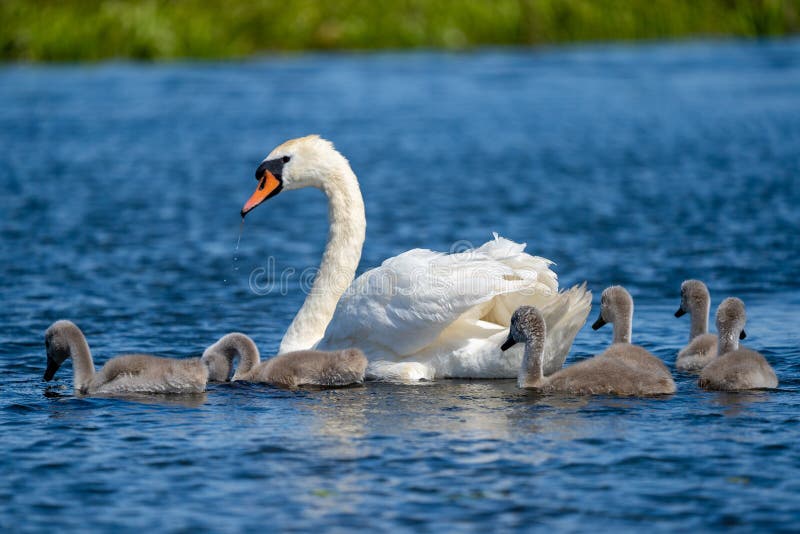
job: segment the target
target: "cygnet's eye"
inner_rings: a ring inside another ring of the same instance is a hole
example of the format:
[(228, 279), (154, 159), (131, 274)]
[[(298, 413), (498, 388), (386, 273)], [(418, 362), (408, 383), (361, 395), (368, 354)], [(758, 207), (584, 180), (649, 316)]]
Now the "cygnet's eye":
[(281, 158), (283, 163), (288, 163), (290, 161), (291, 157), (289, 156), (284, 156)]

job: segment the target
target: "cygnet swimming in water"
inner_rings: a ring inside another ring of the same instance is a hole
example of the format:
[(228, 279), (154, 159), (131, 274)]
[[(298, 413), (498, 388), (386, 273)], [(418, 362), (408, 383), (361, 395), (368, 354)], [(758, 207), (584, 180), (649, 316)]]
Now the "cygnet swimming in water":
[(657, 357), (642, 347), (631, 344), (632, 334), (632, 322), (634, 307), (633, 299), (628, 291), (622, 286), (612, 286), (605, 289), (601, 296), (601, 307), (599, 317), (591, 327), (596, 330), (609, 323), (613, 324), (613, 338), (612, 345), (601, 354), (616, 358), (624, 361), (639, 371), (647, 373), (650, 378), (656, 381), (652, 389), (658, 389), (662, 393), (674, 393), (676, 389), (671, 373), (664, 363)]
[(685, 280), (681, 286), (681, 305), (675, 313), (675, 317), (680, 317), (687, 313), (690, 314), (691, 321), (689, 343), (678, 354), (675, 364), (676, 369), (687, 372), (699, 371), (717, 356), (717, 343), (718, 339), (716, 335), (708, 333), (708, 320), (710, 308), (710, 295), (705, 284), (698, 280)]
[(747, 338), (744, 330), (746, 315), (744, 303), (739, 298), (727, 298), (719, 305), (716, 316), (716, 323), (719, 336), (719, 356), (713, 359), (701, 372), (698, 383), (700, 387), (711, 390), (732, 391), (755, 389), (769, 389), (778, 387), (778, 379), (774, 370), (760, 353), (749, 349), (739, 348), (739, 340)]
[(339, 387), (363, 382), (367, 365), (367, 358), (359, 349), (349, 349), (334, 351), (320, 351), (308, 350), (285, 353), (261, 362), (258, 349), (250, 337), (240, 333), (229, 333), (205, 350), (202, 359), (210, 367), (212, 380), (223, 381), (229, 377), (233, 366), (234, 359), (239, 358), (239, 363), (231, 380), (265, 383), (282, 387), (293, 388), (304, 385), (313, 385), (329, 387)]
[(141, 354), (122, 355), (111, 359), (96, 373), (88, 344), (81, 330), (72, 322), (65, 320), (60, 320), (51, 325), (45, 333), (45, 342), (47, 355), (47, 367), (43, 377), (46, 382), (52, 380), (60, 366), (68, 359), (72, 359), (75, 393), (83, 395), (137, 393), (148, 394), (159, 393), (182, 394), (204, 392), (208, 378), (208, 368), (199, 358), (180, 359), (164, 358)]
[(643, 365), (634, 357), (628, 357), (631, 353), (635, 356), (644, 349), (627, 345), (627, 354), (618, 354), (612, 350), (616, 345), (602, 354), (560, 370), (549, 376), (544, 376), (543, 367), (543, 359), (546, 330), (545, 322), (540, 312), (534, 307), (522, 306), (513, 313), (508, 338), (501, 348), (506, 350), (518, 342), (525, 343), (525, 350), (518, 378), (519, 387), (538, 391), (544, 393), (563, 393), (579, 395), (598, 394), (629, 396), (647, 396), (673, 393), (675, 389), (674, 383), (668, 372), (653, 372), (651, 365)]

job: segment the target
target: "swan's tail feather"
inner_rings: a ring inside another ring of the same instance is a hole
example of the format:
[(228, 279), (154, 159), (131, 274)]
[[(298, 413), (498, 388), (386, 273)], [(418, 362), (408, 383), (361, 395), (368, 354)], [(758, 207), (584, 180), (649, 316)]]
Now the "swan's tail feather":
[(591, 292), (586, 289), (585, 282), (561, 293), (540, 309), (545, 321), (547, 332), (544, 353), (544, 375), (550, 375), (561, 369), (577, 334), (586, 322), (591, 308)]
[(369, 362), (366, 372), (366, 379), (372, 381), (418, 382), (423, 380), (432, 381), (435, 376), (435, 369), (431, 366), (418, 362), (395, 362), (381, 360)]

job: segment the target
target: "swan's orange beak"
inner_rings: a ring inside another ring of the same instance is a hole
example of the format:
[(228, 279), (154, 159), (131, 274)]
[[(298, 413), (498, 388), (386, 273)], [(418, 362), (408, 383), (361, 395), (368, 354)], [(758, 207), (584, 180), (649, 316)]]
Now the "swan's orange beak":
[(282, 188), (282, 183), (270, 171), (265, 171), (264, 175), (259, 181), (258, 187), (249, 199), (245, 204), (241, 211), (241, 215), (244, 219), (245, 215), (266, 200), (278, 194)]

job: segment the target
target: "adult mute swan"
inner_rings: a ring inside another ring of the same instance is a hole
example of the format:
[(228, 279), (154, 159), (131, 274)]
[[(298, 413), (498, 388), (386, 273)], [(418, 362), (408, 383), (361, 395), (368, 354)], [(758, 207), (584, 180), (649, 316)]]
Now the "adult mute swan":
[(515, 378), (522, 360), (522, 347), (502, 353), (499, 349), (506, 336), (513, 311), (523, 304), (538, 307), (549, 329), (544, 351), (545, 375), (560, 370), (575, 336), (588, 317), (592, 297), (583, 284), (559, 294), (556, 274), (549, 268), (551, 261), (524, 253), (525, 246), (499, 237), (475, 249), (460, 253), (444, 254), (422, 249), (411, 250), (392, 258), (354, 280), (365, 237), (366, 223), (364, 205), (357, 179), (348, 162), (329, 142), (315, 135), (287, 141), (273, 150), (256, 170), (257, 188), (240, 212), (243, 217), (261, 203), (283, 191), (316, 186), (328, 197), (330, 230), (319, 271), (310, 292), (282, 340), (278, 353), (310, 349), (332, 350), (356, 347), (364, 351), (369, 359), (368, 378), (427, 379), (453, 377), (486, 378)]
[(215, 381), (226, 381), (230, 375), (233, 365), (234, 359), (238, 358), (239, 364), (231, 380), (264, 383), (289, 388), (294, 388), (304, 385), (314, 385), (330, 387), (339, 387), (363, 382), (367, 365), (367, 359), (359, 349), (347, 349), (339, 351), (299, 351), (279, 355), (262, 362), (257, 347), (250, 337), (241, 333), (229, 333), (205, 350), (202, 359), (209, 368), (209, 379)]

